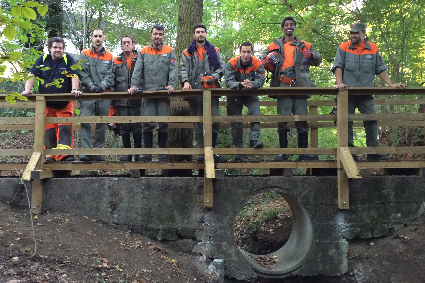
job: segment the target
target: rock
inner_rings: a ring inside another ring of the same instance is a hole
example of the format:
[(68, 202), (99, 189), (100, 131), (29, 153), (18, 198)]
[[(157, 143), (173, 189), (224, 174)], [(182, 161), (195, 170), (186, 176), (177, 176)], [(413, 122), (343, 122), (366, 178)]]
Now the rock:
[(19, 257), (13, 257), (12, 260), (13, 263), (18, 263), (20, 261)]

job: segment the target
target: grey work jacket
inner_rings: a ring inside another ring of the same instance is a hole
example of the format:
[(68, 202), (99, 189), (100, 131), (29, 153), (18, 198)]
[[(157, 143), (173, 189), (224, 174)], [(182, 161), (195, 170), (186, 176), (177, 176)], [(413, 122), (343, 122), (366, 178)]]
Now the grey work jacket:
[[(132, 57), (130, 71), (127, 67), (127, 62), (125, 58), (124, 52), (119, 55), (118, 57), (114, 58), (115, 78), (115, 92), (126, 92), (131, 86), (131, 80), (132, 74), (134, 70), (138, 55), (138, 51), (133, 51), (135, 57)], [(141, 107), (142, 103), (141, 104), (141, 99), (120, 99), (115, 101), (115, 106)]]
[(82, 70), (80, 72), (80, 80), (85, 88), (90, 88), (93, 84), (102, 83), (107, 89), (114, 85), (114, 76), (113, 59), (113, 55), (109, 52), (103, 47), (97, 52), (93, 45), (91, 48), (86, 49), (81, 52), (80, 59), (84, 59), (87, 60), (81, 63)]

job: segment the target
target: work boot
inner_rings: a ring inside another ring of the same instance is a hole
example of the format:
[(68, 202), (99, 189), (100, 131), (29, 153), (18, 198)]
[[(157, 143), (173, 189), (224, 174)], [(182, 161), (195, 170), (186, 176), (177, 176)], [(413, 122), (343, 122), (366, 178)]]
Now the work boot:
[(72, 162), (76, 160), (75, 156), (71, 155), (68, 155), (66, 156), (59, 161), (63, 162)]
[(371, 162), (376, 161), (386, 160), (387, 159), (387, 155), (375, 154), (367, 154), (367, 161)]
[(45, 163), (49, 164), (52, 163), (56, 162), (56, 161), (53, 157), (49, 156), (47, 156), (45, 160)]
[(253, 148), (263, 148), (263, 143), (262, 141), (254, 140), (250, 140), (250, 147)]
[(233, 162), (240, 163), (244, 162), (246, 161), (245, 157), (241, 154), (239, 154), (235, 156), (233, 160)]
[[(305, 133), (298, 133), (298, 147), (301, 148), (308, 148), (308, 132), (303, 132)], [(315, 156), (310, 154), (300, 154), (298, 158), (298, 160), (314, 160), (315, 158)]]
[[(280, 148), (287, 148), (288, 146), (288, 130), (283, 130), (285, 131), (279, 132), (279, 142)], [(283, 162), (288, 160), (288, 156), (285, 154), (280, 154), (275, 157), (275, 161), (279, 162)]]
[[(130, 133), (124, 133), (126, 134), (122, 134), (123, 147), (126, 148), (131, 148)], [(120, 157), (120, 161), (126, 162), (131, 161), (132, 161), (132, 156), (130, 155), (124, 155)]]
[[(145, 148), (152, 148), (153, 142), (153, 133), (151, 132), (144, 132), (143, 138), (144, 137)], [(146, 154), (144, 157), (145, 162), (151, 162), (152, 160), (152, 155), (150, 154)]]
[(105, 160), (105, 156), (103, 155), (94, 155), (93, 157), (92, 155), (92, 160), (95, 161), (100, 162), (104, 162)]
[[(166, 148), (168, 136), (168, 133), (164, 132), (159, 132), (158, 135), (158, 144), (159, 148)], [(160, 154), (159, 157), (159, 162), (162, 163), (168, 162), (168, 156), (164, 154)]]
[(85, 162), (93, 161), (92, 160), (92, 156), (88, 155), (80, 155), (79, 160)]
[[(142, 133), (133, 133), (134, 147), (135, 148), (142, 148)], [(140, 154), (136, 154), (135, 157), (135, 161), (140, 162), (144, 161), (144, 156)]]
[(204, 159), (204, 154), (200, 154), (202, 155), (197, 156), (196, 161), (200, 163), (204, 162), (205, 158)]

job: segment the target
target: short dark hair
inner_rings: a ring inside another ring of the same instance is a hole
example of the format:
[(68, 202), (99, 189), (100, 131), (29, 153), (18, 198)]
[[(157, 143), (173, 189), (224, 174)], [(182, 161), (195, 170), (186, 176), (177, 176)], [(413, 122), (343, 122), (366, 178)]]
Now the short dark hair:
[(63, 49), (65, 49), (65, 42), (63, 38), (59, 37), (53, 37), (48, 40), (48, 48), (49, 52), (53, 45), (53, 43), (62, 43), (63, 45)]
[(92, 32), (92, 37), (94, 33), (94, 31), (99, 30), (101, 31), (103, 36), (104, 36), (104, 33), (102, 29), (100, 28), (95, 28)]
[(162, 30), (164, 31), (164, 27), (161, 25), (154, 25), (151, 30), (151, 35), (153, 31), (153, 29)]
[(127, 35), (123, 35), (121, 38), (121, 45), (122, 43), (122, 39), (126, 37), (132, 38), (131, 39), (133, 44), (134, 42), (135, 44), (134, 38), (133, 40), (132, 36)]
[(197, 23), (199, 24), (195, 24), (193, 27), (193, 33), (195, 33), (195, 30), (198, 28), (202, 28), (206, 31), (204, 32), (207, 32), (207, 29), (205, 25), (201, 23)]
[(249, 42), (243, 42), (240, 46), (240, 51), (241, 53), (242, 46), (251, 46), (252, 51), (253, 51), (253, 47), (251, 43)]
[(281, 27), (283, 27), (286, 21), (291, 20), (289, 21), (293, 21), (293, 22), (296, 27), (296, 22), (294, 18), (292, 17), (288, 17), (284, 18), (281, 24)]

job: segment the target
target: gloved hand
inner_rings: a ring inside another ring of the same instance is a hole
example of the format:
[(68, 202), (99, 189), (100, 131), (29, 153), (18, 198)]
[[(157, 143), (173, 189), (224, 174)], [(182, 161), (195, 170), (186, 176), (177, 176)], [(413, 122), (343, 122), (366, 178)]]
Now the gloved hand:
[(97, 83), (99, 84), (96, 84), (101, 91), (101, 92), (105, 92), (106, 88), (102, 83)]
[(308, 59), (312, 57), (312, 53), (311, 52), (308, 48), (303, 51), (303, 56)]
[(269, 71), (274, 71), (276, 67), (276, 66), (279, 62), (283, 62), (284, 60), (281, 55), (281, 54), (275, 51), (271, 51), (262, 61), (262, 63), (265, 69)]
[(215, 80), (214, 77), (210, 76), (205, 76), (207, 77), (201, 77), (201, 82), (205, 88), (215, 88), (216, 86)]
[(90, 88), (90, 92), (95, 93), (99, 93), (103, 91), (95, 84), (93, 84)]

